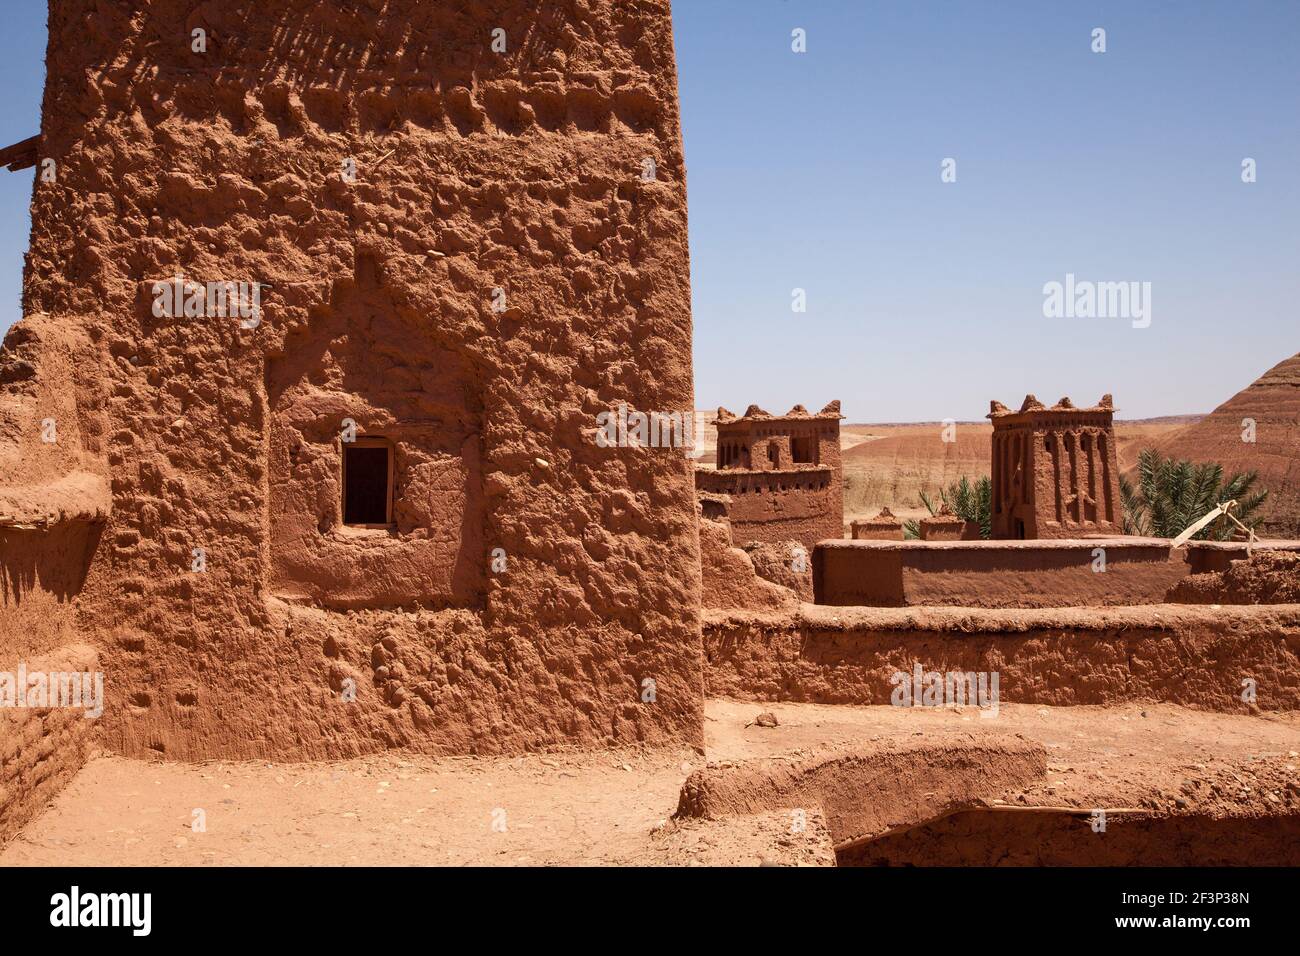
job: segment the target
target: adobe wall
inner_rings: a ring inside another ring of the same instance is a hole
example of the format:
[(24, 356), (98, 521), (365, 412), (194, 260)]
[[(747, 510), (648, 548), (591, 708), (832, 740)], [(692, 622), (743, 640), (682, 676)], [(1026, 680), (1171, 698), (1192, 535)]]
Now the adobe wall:
[(993, 400), (989, 415), (993, 425), (991, 460), (991, 536), (996, 539), (1064, 539), (1094, 535), (1121, 535), (1123, 522), (1111, 395), (1106, 394), (1094, 408), (1079, 408), (1066, 396), (1050, 409), (1029, 394), (1018, 412)]
[(979, 527), (975, 522), (967, 522), (953, 514), (941, 512), (921, 519), (918, 523), (919, 541), (947, 541), (980, 540)]
[(91, 559), (100, 542), (111, 500), (100, 454), (103, 422), (98, 412), (101, 397), (83, 372), (93, 365), (94, 346), (78, 328), (62, 325), (46, 315), (33, 315), (10, 329), (0, 352), (0, 842), (15, 834), (80, 769), (97, 737), (98, 719), (43, 696), (49, 675), (93, 673), (98, 667), (95, 649), (85, 644), (77, 622), (77, 603)]
[[(919, 662), (924, 671), (998, 673), (1000, 702), (1052, 705), (1102, 705), (1128, 701), (1163, 701), (1206, 711), (1300, 710), (1300, 605), (1210, 608), (1173, 605), (1150, 607), (1029, 610), (828, 608), (804, 604), (784, 621), (732, 612), (707, 611), (705, 617), (706, 691), (711, 697), (834, 704), (889, 704), (895, 687), (890, 677), (897, 672), (912, 673)], [(1254, 681), (1255, 704), (1243, 700), (1243, 680)]]
[[(392, 746), (459, 753), (701, 741), (700, 576), (692, 470), (680, 450), (599, 448), (593, 440), (597, 414), (619, 404), (667, 412), (693, 409), (685, 183), (668, 0), (450, 4), (392, 0), (382, 5), (158, 1), (147, 5), (69, 0), (51, 4), (41, 155), (56, 160), (57, 182), (36, 181), (23, 310), (77, 330), (95, 349), (75, 398), (104, 417), (99, 458), (111, 484), (112, 505), (78, 598), (77, 629), (97, 646), (106, 680), (105, 742), (124, 753), (182, 758), (339, 756)], [(337, 524), (342, 421), (394, 442), (398, 468), (394, 534), (352, 535)], [(155, 283), (179, 274), (194, 282), (262, 281), (261, 323), (154, 315)], [(9, 642), (21, 627), (7, 614), (0, 628)], [(206, 30), (207, 52), (192, 50), (193, 30)], [(496, 27), (505, 30), (506, 53), (490, 49)], [(643, 681), (654, 681), (653, 702), (642, 703)]]
[(809, 553), (818, 540), (844, 536), (842, 461), (839, 436), (840, 402), (834, 399), (815, 415), (799, 404), (784, 415), (773, 416), (754, 404), (740, 417), (721, 407), (712, 423), (717, 429), (717, 469), (697, 467), (695, 481), (701, 500), (708, 500), (714, 512), (722, 502), (737, 545), (782, 544), (794, 539)]
[[(29, 820), (39, 814), (85, 763), (97, 741), (98, 718), (88, 717), (83, 707), (0, 707), (0, 844), (15, 835)], [(82, 644), (67, 644), (48, 654), (22, 656), (23, 674), (92, 674), (100, 669), (98, 657), (93, 647)], [(17, 666), (9, 655), (0, 665), (7, 674), (18, 676)]]
[(904, 530), (902, 522), (894, 516), (886, 506), (874, 518), (854, 520), (850, 525), (850, 538), (857, 540), (896, 540), (900, 541), (905, 539)]
[[(1221, 570), (1216, 569), (1194, 574), (1183, 580), (1171, 594), (1170, 601), (1191, 604), (1261, 604), (1300, 603), (1300, 543), (1293, 542), (1290, 549), (1269, 547), (1254, 552), (1250, 560), (1231, 561)], [(1207, 552), (1217, 560), (1224, 556), (1222, 551)], [(1207, 555), (1206, 549), (1198, 549), (1196, 553)]]
[(791, 611), (798, 601), (794, 591), (759, 575), (749, 554), (735, 546), (727, 522), (701, 518), (699, 524), (702, 570), (702, 603), (705, 608), (746, 609), (757, 612)]
[(792, 591), (802, 601), (811, 601), (813, 597), (811, 552), (800, 542), (794, 539), (776, 543), (747, 542), (742, 549), (750, 558), (755, 572), (759, 577)]
[(91, 555), (99, 541), (111, 502), (101, 450), (103, 421), (98, 409), (103, 398), (84, 371), (95, 363), (93, 345), (75, 325), (65, 326), (46, 315), (33, 315), (9, 329), (0, 352), (0, 670), (6, 657), (45, 652), (76, 640), (73, 602), (84, 581)]
[[(822, 543), (813, 551), (814, 603), (827, 605), (892, 607), (911, 606), (949, 606), (1011, 608), (1126, 605), (1163, 603), (1183, 579), (1196, 570), (1189, 555), (1197, 549), (1171, 551), (1168, 540), (1131, 538), (1035, 541), (932, 541), (926, 542), (846, 541)], [(1104, 550), (1104, 573), (1097, 553)]]
[(696, 469), (696, 486), (700, 491), (730, 496), (726, 511), (736, 542), (741, 545), (752, 541), (771, 544), (792, 540), (798, 540), (810, 553), (816, 542), (829, 538), (840, 538), (843, 534), (842, 496), (838, 476), (830, 466), (810, 466), (796, 470), (758, 470), (732, 469), (720, 470)]

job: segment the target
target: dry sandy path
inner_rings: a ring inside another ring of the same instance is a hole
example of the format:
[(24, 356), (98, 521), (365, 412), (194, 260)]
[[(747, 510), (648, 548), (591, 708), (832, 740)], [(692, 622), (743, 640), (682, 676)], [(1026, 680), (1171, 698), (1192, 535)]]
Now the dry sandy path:
[[(48, 808), (0, 852), (0, 865), (493, 865), (697, 863), (827, 862), (825, 848), (792, 845), (773, 821), (756, 818), (724, 827), (706, 823), (661, 827), (675, 810), (681, 783), (703, 759), (691, 751), (643, 754), (579, 754), (490, 759), (433, 759), (397, 754), (313, 764), (218, 763), (190, 764), (102, 756), (88, 764)], [(1056, 708), (1004, 704), (997, 720), (980, 719), (975, 710), (758, 704), (715, 699), (707, 705), (706, 735), (710, 761), (723, 762), (890, 739), (1019, 733), (1048, 747), (1048, 780), (1008, 799), (1042, 804), (1163, 806), (1183, 792), (1188, 779), (1225, 773), (1249, 786), (1263, 767), (1253, 798), (1267, 800), (1270, 787), (1289, 802), (1300, 790), (1300, 714), (1253, 717), (1200, 713), (1169, 705)], [(774, 711), (781, 724), (773, 729), (750, 724), (760, 711)], [(194, 809), (205, 811), (206, 833), (191, 830)], [(1231, 803), (1233, 793), (1211, 798)]]

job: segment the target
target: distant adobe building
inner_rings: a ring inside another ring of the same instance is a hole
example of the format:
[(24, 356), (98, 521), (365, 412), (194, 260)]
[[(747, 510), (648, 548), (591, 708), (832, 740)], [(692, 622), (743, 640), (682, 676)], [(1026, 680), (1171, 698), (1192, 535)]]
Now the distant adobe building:
[(728, 495), (726, 510), (736, 542), (758, 541), (772, 543), (794, 539), (811, 548), (819, 540), (843, 536), (843, 500), (840, 443), (840, 404), (837, 399), (814, 415), (798, 404), (784, 416), (773, 416), (752, 404), (741, 418), (720, 407), (714, 424), (717, 428), (717, 470), (696, 470), (696, 491), (711, 502)]
[(975, 540), (979, 538), (979, 527), (977, 523), (965, 521), (951, 511), (945, 502), (936, 513), (922, 519), (918, 523), (920, 541), (946, 541)]
[(856, 520), (851, 523), (851, 538), (857, 540), (904, 540), (904, 531), (902, 522), (894, 516), (888, 507), (883, 507), (879, 513), (873, 518)]
[(992, 538), (1004, 539), (1071, 538), (1093, 535), (1115, 535), (1123, 533), (1113, 424), (1113, 400), (1108, 393), (1095, 408), (1076, 408), (1068, 397), (1049, 409), (1030, 394), (1017, 412), (996, 401), (991, 402), (992, 440)]

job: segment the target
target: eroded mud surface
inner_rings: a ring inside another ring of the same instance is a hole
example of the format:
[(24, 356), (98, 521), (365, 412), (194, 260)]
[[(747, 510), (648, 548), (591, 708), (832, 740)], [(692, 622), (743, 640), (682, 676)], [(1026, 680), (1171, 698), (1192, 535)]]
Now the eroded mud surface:
[[(470, 863), (512, 865), (567, 863), (620, 864), (833, 865), (834, 823), (817, 802), (756, 804), (710, 818), (673, 818), (686, 780), (696, 771), (758, 773), (766, 766), (816, 765), (835, 752), (928, 748), (957, 753), (968, 739), (994, 754), (1009, 737), (1021, 753), (1042, 752), (1041, 767), (1024, 778), (990, 771), (1002, 791), (984, 785), (971, 797), (988, 805), (1130, 809), (1189, 821), (1294, 817), (1300, 806), (1300, 716), (1257, 717), (1200, 713), (1169, 705), (1055, 708), (1003, 705), (996, 720), (982, 719), (972, 710), (750, 703), (715, 699), (706, 705), (707, 760), (693, 751), (449, 759), (390, 755), (318, 764), (212, 763), (198, 765), (108, 757), (95, 760), (0, 855), (0, 865), (63, 864), (403, 864)], [(932, 792), (918, 764), (897, 793), (922, 806)], [(206, 833), (191, 829), (196, 807), (206, 811)], [(956, 820), (940, 826), (927, 845), (935, 847)], [(774, 714), (777, 727), (754, 722), (760, 710)], [(804, 811), (795, 827), (791, 810)]]

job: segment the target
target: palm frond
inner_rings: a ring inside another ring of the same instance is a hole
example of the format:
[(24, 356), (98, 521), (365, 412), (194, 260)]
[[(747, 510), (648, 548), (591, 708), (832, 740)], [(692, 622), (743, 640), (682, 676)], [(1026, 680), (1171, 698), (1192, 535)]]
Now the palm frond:
[(929, 495), (923, 490), (919, 492), (919, 496), (923, 504), (927, 509), (930, 515), (936, 515), (937, 509)]
[[(1234, 516), (1248, 527), (1255, 527), (1261, 520), (1257, 513), (1267, 497), (1267, 490), (1253, 491), (1258, 478), (1254, 471), (1224, 477), (1222, 465), (1212, 462), (1199, 463), (1163, 457), (1156, 449), (1148, 448), (1141, 451), (1138, 458), (1136, 486), (1125, 476), (1120, 477), (1120, 493), (1124, 514), (1123, 527), (1126, 534), (1143, 534), (1166, 538), (1175, 537), (1218, 505), (1229, 500), (1237, 500)], [(1221, 516), (1194, 536), (1199, 539), (1226, 540), (1238, 532), (1237, 524)]]

